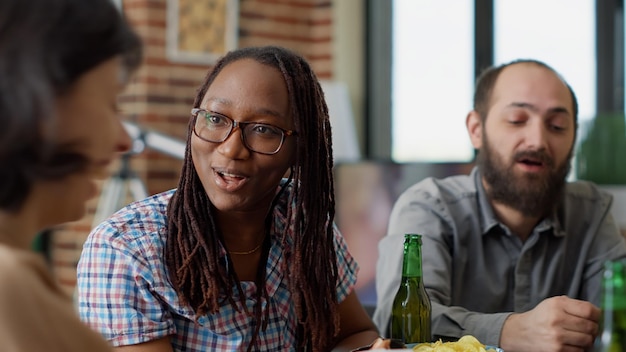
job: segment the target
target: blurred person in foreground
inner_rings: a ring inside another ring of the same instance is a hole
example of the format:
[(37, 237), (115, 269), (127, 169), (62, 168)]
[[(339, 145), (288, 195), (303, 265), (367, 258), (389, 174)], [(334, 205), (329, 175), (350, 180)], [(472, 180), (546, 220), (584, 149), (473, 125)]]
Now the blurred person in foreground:
[(30, 251), (31, 244), (39, 232), (62, 223), (80, 219), (85, 214), (86, 202), (97, 194), (96, 180), (106, 178), (109, 164), (122, 152), (129, 148), (130, 140), (121, 123), (116, 106), (117, 98), (128, 81), (129, 75), (141, 62), (141, 41), (109, 0), (1, 0), (0, 5), (0, 169), (0, 285), (0, 351), (108, 351), (112, 348), (103, 338), (79, 320), (70, 297), (57, 285), (42, 255)]
[(520, 60), (488, 69), (478, 78), (474, 100), (474, 107), (465, 120), (472, 145), (478, 150), (477, 165), (470, 174), (439, 179), (429, 178), (414, 185), (401, 195), (393, 209), (387, 236), (380, 241), (377, 268), (377, 308), (373, 319), (382, 332), (387, 331), (392, 301), (401, 279), (403, 234), (418, 233), (423, 234), (423, 279), (432, 303), (432, 338), (455, 339), (469, 333), (487, 345), (498, 345), (506, 351), (581, 351), (590, 349), (598, 332), (601, 279), (604, 261), (626, 258), (626, 245), (610, 213), (612, 198), (588, 181), (566, 182), (577, 131), (577, 104), (574, 92), (558, 73), (544, 63), (532, 60)]
[(131, 204), (110, 217), (94, 229), (85, 243), (78, 267), (78, 295), (80, 316), (122, 351), (311, 351), (348, 350), (370, 343), (378, 337), (376, 329), (354, 293), (357, 265), (347, 250), (345, 241), (334, 225), (333, 166), (331, 132), (327, 106), (318, 80), (308, 63), (300, 56), (284, 48), (269, 46), (238, 49), (227, 53), (209, 72), (197, 93), (189, 119), (186, 153), (178, 187)]

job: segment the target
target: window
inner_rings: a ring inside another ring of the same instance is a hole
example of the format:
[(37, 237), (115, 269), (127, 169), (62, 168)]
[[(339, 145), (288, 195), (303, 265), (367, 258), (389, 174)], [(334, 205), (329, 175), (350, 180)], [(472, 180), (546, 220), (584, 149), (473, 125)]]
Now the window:
[(551, 66), (563, 76), (573, 89), (577, 97), (579, 108), (579, 124), (583, 126), (596, 115), (596, 81), (595, 2), (590, 0), (495, 0), (494, 5), (494, 61), (496, 65), (520, 58), (530, 58), (542, 61)]
[[(370, 110), (368, 144), (373, 147), (366, 154), (378, 158), (388, 156), (398, 162), (466, 162), (472, 159), (473, 151), (464, 123), (467, 112), (471, 109), (476, 71), (475, 58), (479, 57), (488, 63), (499, 64), (519, 58), (534, 58), (545, 62), (563, 75), (578, 96), (580, 136), (599, 109), (598, 92), (598, 69), (612, 55), (604, 49), (597, 49), (596, 11), (598, 6), (594, 0), (482, 0), (449, 2), (436, 0), (394, 0), (388, 15), (370, 18), (370, 30), (378, 35), (388, 26), (393, 49), (386, 51), (384, 40), (372, 41), (374, 48), (370, 53), (371, 63), (368, 96)], [(489, 24), (485, 35), (493, 34), (491, 38), (479, 37), (481, 43), (475, 43), (474, 34), (477, 26), (483, 27), (492, 21), (475, 22), (475, 14), (488, 19), (493, 18), (493, 29)], [(386, 65), (391, 65), (390, 82), (385, 82), (379, 77)], [(607, 24), (600, 28), (612, 34), (612, 24)], [(388, 126), (380, 123), (389, 113), (391, 118)], [(606, 94), (622, 90), (618, 86), (608, 89)], [(598, 13), (611, 14), (617, 10), (610, 8)], [(370, 9), (378, 4), (377, 0), (370, 0)], [(380, 59), (382, 50), (391, 57)], [(625, 72), (612, 65), (614, 72)], [(616, 40), (624, 40), (621, 31)], [(481, 12), (474, 12), (479, 3)], [(616, 60), (614, 65), (625, 64)]]
[(396, 161), (469, 161), (473, 155), (473, 150), (465, 128), (465, 116), (471, 110), (474, 78), (473, 4), (469, 1), (456, 1), (452, 12), (448, 1), (432, 0), (394, 0), (393, 4), (392, 105), (392, 158)]

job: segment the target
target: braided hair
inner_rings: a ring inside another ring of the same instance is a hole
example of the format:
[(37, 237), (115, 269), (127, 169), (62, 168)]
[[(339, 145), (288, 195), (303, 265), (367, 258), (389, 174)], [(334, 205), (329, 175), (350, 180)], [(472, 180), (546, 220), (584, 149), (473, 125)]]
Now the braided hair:
[[(296, 336), (298, 348), (316, 351), (327, 350), (334, 344), (339, 328), (338, 304), (336, 293), (338, 274), (334, 244), (333, 226), (335, 204), (332, 171), (333, 162), (330, 124), (323, 91), (313, 70), (302, 57), (284, 48), (273, 46), (243, 48), (227, 53), (207, 75), (195, 98), (194, 107), (199, 107), (209, 87), (224, 67), (238, 60), (249, 59), (273, 67), (282, 73), (287, 87), (290, 111), (297, 135), (295, 162), (289, 173), (293, 189), (286, 204), (296, 204), (287, 211), (288, 225), (281, 237), (283, 248), (293, 247), (288, 251), (282, 266), (294, 304), (298, 324)], [(189, 122), (186, 152), (178, 188), (168, 205), (168, 228), (165, 257), (169, 277), (182, 302), (191, 306), (196, 313), (196, 317), (217, 312), (220, 306), (220, 292), (234, 309), (238, 310), (233, 294), (233, 286), (239, 290), (240, 304), (245, 308), (245, 297), (234, 271), (227, 271), (220, 258), (220, 230), (217, 226), (213, 207), (193, 166), (190, 147), (194, 119)], [(262, 319), (261, 299), (257, 299), (255, 309), (256, 329), (247, 350), (252, 349), (258, 335)], [(266, 295), (264, 270), (259, 270), (260, 279), (257, 296)], [(293, 245), (287, 238), (288, 228), (293, 229)], [(265, 252), (259, 265), (263, 268), (268, 256)]]

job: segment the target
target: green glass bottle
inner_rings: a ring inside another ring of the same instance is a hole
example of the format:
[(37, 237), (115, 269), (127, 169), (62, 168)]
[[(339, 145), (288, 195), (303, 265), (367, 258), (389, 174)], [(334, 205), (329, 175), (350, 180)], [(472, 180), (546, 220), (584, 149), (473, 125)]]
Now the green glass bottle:
[(415, 234), (406, 234), (404, 242), (404, 250), (402, 276), (400, 286), (394, 298), (389, 328), (390, 334), (390, 338), (400, 340), (407, 345), (424, 342), (431, 342), (431, 303), (423, 283), (421, 245), (421, 235)]
[(626, 351), (626, 262), (624, 261), (610, 261), (605, 264), (603, 282), (603, 296), (601, 304), (602, 313), (600, 334), (596, 340), (596, 346), (595, 351), (600, 352), (622, 352)]

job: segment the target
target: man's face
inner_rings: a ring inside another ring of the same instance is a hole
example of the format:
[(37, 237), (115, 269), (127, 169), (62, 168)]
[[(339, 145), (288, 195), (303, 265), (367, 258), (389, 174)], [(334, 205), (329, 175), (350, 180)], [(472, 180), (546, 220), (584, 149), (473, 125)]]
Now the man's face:
[(565, 184), (565, 180), (570, 168), (570, 162), (575, 135), (575, 125), (572, 98), (566, 85), (551, 71), (536, 64), (520, 63), (505, 68), (501, 73), (493, 89), (490, 108), (486, 120), (480, 127), (479, 140), (472, 137), (474, 146), (480, 149), (478, 161), (489, 195), (493, 201), (512, 207), (527, 216), (542, 216), (557, 202)]
[[(488, 185), (488, 195), (493, 200), (516, 209), (526, 216), (532, 217), (545, 215), (557, 201), (564, 187), (566, 178), (570, 168), (569, 157), (558, 165), (545, 151), (518, 151), (510, 158), (506, 158), (500, 155), (491, 144), (486, 133), (483, 133), (483, 146), (478, 157), (478, 163), (485, 181)], [(539, 160), (547, 166), (546, 171), (542, 173), (522, 172), (516, 171), (515, 165), (525, 159)]]

